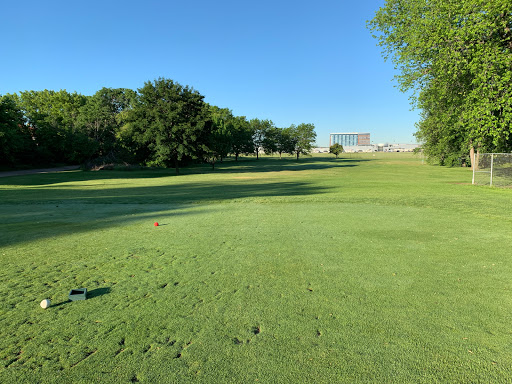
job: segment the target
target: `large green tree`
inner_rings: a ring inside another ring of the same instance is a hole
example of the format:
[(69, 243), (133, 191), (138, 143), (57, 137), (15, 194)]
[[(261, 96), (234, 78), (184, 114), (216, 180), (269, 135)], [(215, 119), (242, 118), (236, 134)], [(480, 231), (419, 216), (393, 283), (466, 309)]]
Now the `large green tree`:
[(29, 128), (25, 123), (21, 109), (13, 96), (7, 95), (0, 97), (0, 165), (12, 167), (21, 164), (27, 164), (34, 161), (34, 155), (36, 148)]
[(261, 145), (265, 153), (271, 155), (278, 150), (278, 139), (279, 135), (282, 130), (283, 129), (273, 126), (266, 130), (264, 140), (263, 138), (262, 143)]
[(217, 160), (223, 161), (223, 160), (230, 152), (233, 140), (233, 129), (234, 125), (233, 123), (234, 117), (231, 111), (226, 108), (220, 108), (216, 106), (209, 106), (209, 114), (212, 126), (210, 134), (207, 137), (206, 149), (204, 153), (204, 157), (207, 162), (211, 164), (213, 169), (215, 168), (215, 164)]
[(259, 153), (260, 149), (264, 147), (265, 138), (269, 132), (274, 126), (273, 122), (269, 120), (262, 120), (255, 118), (251, 119), (249, 123), (252, 130), (252, 135), (255, 154), (257, 159), (259, 159)]
[(282, 156), (282, 153), (289, 153), (293, 154), (294, 152), (295, 144), (293, 136), (293, 131), (295, 128), (295, 126), (290, 126), (292, 127), (278, 129), (276, 132), (275, 141), (276, 147), (275, 151), (279, 153), (281, 160)]
[(250, 125), (245, 116), (235, 116), (233, 120), (232, 133), (232, 144), (230, 153), (235, 155), (235, 161), (238, 161), (239, 154), (248, 154), (254, 152), (253, 131)]
[(295, 155), (299, 161), (299, 155), (305, 155), (310, 153), (316, 140), (316, 134), (314, 125), (309, 123), (302, 123), (297, 126), (293, 125), (290, 127), (291, 143), (290, 149), (291, 149), (290, 153)]
[(34, 137), (37, 148), (38, 162), (43, 163), (53, 162), (80, 163), (92, 156), (96, 150), (96, 144), (80, 128), (77, 122), (80, 109), (86, 103), (87, 97), (75, 92), (70, 93), (65, 90), (56, 91), (48, 90), (41, 91), (27, 91), (21, 92), (16, 97)]
[(204, 96), (192, 88), (181, 85), (169, 79), (160, 78), (151, 82), (146, 82), (144, 86), (138, 90), (139, 94), (138, 99), (130, 113), (128, 120), (132, 126), (132, 131), (138, 144), (147, 148), (149, 157), (146, 161), (147, 164), (167, 167), (174, 166), (178, 175), (180, 161), (185, 159), (202, 157), (202, 154), (208, 150), (206, 143), (211, 130), (211, 123), (209, 119), (208, 106), (204, 101)]
[(337, 143), (331, 145), (328, 152), (334, 154), (338, 159), (339, 153), (340, 155), (343, 151), (343, 147), (341, 144)]
[(87, 134), (95, 143), (97, 148), (96, 156), (104, 158), (106, 157), (114, 159), (116, 158), (117, 137), (122, 126), (126, 125), (127, 112), (132, 109), (136, 98), (136, 92), (130, 89), (121, 88), (117, 89), (103, 88), (88, 98), (86, 104), (80, 108), (77, 123), (83, 132)]
[(466, 161), (472, 148), (488, 151), (512, 151), (512, 139), (510, 132), (512, 121), (512, 89), (510, 85), (512, 77), (512, 5), (509, 0), (467, 0), (463, 1), (445, 0), (388, 0), (368, 24), (382, 48), (386, 58), (391, 58), (400, 72), (397, 79), (402, 91), (408, 92), (413, 91), (415, 104), (422, 112), (416, 136), (422, 141), (425, 153), (432, 159), (447, 164), (454, 164)]

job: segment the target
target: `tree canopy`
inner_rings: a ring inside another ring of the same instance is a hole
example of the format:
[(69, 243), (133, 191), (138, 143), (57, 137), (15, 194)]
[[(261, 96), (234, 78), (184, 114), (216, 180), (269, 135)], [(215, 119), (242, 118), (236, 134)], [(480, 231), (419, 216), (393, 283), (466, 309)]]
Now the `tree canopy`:
[(240, 154), (246, 154), (253, 153), (254, 149), (253, 132), (248, 121), (245, 116), (238, 116), (233, 119), (232, 142), (232, 146), (231, 151), (235, 156), (235, 160), (237, 161)]
[(152, 165), (163, 166), (174, 166), (179, 174), (179, 162), (185, 158), (197, 158), (201, 152), (207, 150), (204, 139), (211, 128), (211, 122), (207, 121), (208, 106), (204, 101), (204, 96), (188, 86), (182, 86), (169, 79), (161, 78), (152, 82), (146, 82), (144, 86), (138, 90), (139, 96), (132, 110), (128, 119), (134, 126), (138, 143), (149, 148)]
[(424, 152), (432, 160), (451, 165), (467, 162), (470, 149), (490, 151), (512, 151), (512, 138), (510, 131), (512, 120), (512, 90), (510, 83), (512, 76), (512, 8), (510, 0), (468, 0), (462, 1), (448, 0), (387, 0), (368, 25), (378, 40), (386, 59), (390, 58), (400, 72), (397, 78), (400, 89), (405, 92), (413, 91), (413, 104), (421, 109), (421, 119), (417, 126), (416, 137), (422, 142)]
[(316, 137), (312, 124), (301, 124), (284, 129), (275, 127), (271, 120), (254, 118), (249, 120), (244, 116), (234, 116), (231, 110), (207, 104), (201, 94), (192, 88), (165, 78), (145, 82), (143, 87), (135, 91), (127, 88), (103, 88), (90, 97), (64, 90), (23, 91), (18, 94), (0, 96), (0, 165), (10, 167), (23, 165), (42, 166), (67, 163), (74, 164), (81, 163), (91, 168), (107, 164), (127, 162), (150, 166), (175, 167), (178, 174), (180, 165), (192, 161), (206, 161), (215, 167), (215, 162), (233, 154), (237, 161), (240, 155), (255, 155), (258, 159), (261, 148), (268, 154), (278, 153), (305, 154), (311, 150), (311, 137)]
[(334, 154), (338, 159), (339, 153), (340, 155), (343, 151), (343, 147), (341, 144), (337, 143), (331, 145), (328, 152)]
[(316, 133), (314, 129), (314, 125), (309, 123), (302, 123), (297, 126), (292, 125), (290, 128), (291, 142), (290, 149), (291, 149), (290, 153), (295, 154), (298, 160), (300, 154), (304, 155), (310, 153), (314, 143), (316, 139)]
[(65, 90), (55, 91), (49, 90), (41, 91), (25, 91), (16, 96), (21, 109), (33, 134), (37, 147), (37, 157), (44, 162), (80, 163), (93, 155), (96, 150), (95, 143), (83, 132), (78, 127), (78, 119), (80, 108), (86, 104), (87, 98), (75, 92), (71, 94)]
[[(257, 160), (259, 157), (259, 152), (261, 148), (267, 147), (267, 151), (269, 148), (271, 131), (274, 126), (273, 122), (269, 120), (261, 120), (257, 118), (249, 120), (249, 122), (252, 132), (252, 140), (254, 145), (254, 149)], [(267, 138), (267, 140), (264, 139)]]
[(119, 89), (102, 88), (92, 96), (88, 98), (86, 104), (80, 108), (78, 119), (77, 119), (79, 127), (95, 142), (97, 149), (96, 156), (115, 158), (115, 153), (117, 144), (117, 136), (122, 126), (126, 124), (127, 114), (133, 107), (137, 96), (136, 92), (130, 89), (119, 88)]
[(5, 95), (7, 96), (0, 96), (0, 165), (11, 166), (19, 162), (24, 163), (29, 162), (32, 160), (35, 147), (29, 127), (25, 123), (23, 115), (14, 97)]

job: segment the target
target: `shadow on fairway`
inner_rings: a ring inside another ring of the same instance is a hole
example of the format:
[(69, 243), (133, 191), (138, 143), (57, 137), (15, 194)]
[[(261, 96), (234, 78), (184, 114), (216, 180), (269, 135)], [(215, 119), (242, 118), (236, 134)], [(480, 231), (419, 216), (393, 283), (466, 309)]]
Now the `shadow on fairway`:
[(73, 302), (70, 300), (66, 300), (55, 304), (53, 304), (49, 307), (51, 308), (54, 308), (62, 306)]
[(90, 290), (87, 291), (87, 300), (107, 294), (108, 294), (111, 292), (111, 288), (109, 287), (105, 287), (101, 288), (98, 288)]
[(65, 182), (77, 182), (95, 180), (130, 179), (148, 179), (173, 176), (175, 175), (174, 169), (153, 168), (149, 168), (144, 170), (126, 171), (113, 171), (108, 170), (102, 171), (84, 171), (80, 170), (50, 173), (34, 174), (18, 176), (11, 176), (0, 178), (0, 185), (16, 185), (25, 186), (48, 185), (57, 184)]
[[(103, 288), (97, 288), (92, 290), (88, 290), (87, 293), (87, 299), (85, 300), (88, 300), (110, 293), (111, 289), (110, 287), (105, 287)], [(64, 301), (54, 304), (51, 305), (52, 308), (59, 307), (64, 305), (73, 303), (73, 301), (68, 299)]]
[[(254, 159), (238, 161), (228, 160), (217, 166), (214, 172), (206, 165), (189, 167), (183, 170), (183, 174), (219, 174), (219, 178), (209, 177), (201, 181), (195, 178), (174, 177), (174, 169), (161, 169), (137, 171), (126, 171), (74, 172), (7, 177), (0, 180), (0, 185), (8, 185), (7, 190), (0, 190), (0, 211), (2, 218), (0, 225), (0, 246), (4, 246), (58, 236), (105, 229), (147, 219), (151, 224), (170, 215), (197, 215), (207, 211), (199, 204), (242, 199), (256, 199), (276, 197), (312, 196), (326, 193), (331, 188), (311, 183), (307, 179), (295, 181), (282, 181), (278, 178), (261, 178), (256, 175), (261, 172), (304, 171), (357, 166), (363, 159), (339, 159), (320, 157), (295, 159), (291, 158), (273, 158), (265, 157), (258, 160)], [(221, 177), (227, 173), (252, 173), (256, 177)], [(161, 182), (150, 182), (155, 178), (164, 178)], [(99, 180), (109, 180), (104, 186)], [(137, 179), (141, 180), (138, 184), (131, 181)], [(80, 183), (68, 185), (73, 182)]]
[(183, 215), (197, 215), (206, 211), (200, 203), (252, 198), (308, 196), (326, 193), (331, 188), (304, 182), (287, 182), (255, 180), (226, 180), (216, 183), (210, 181), (182, 183), (178, 178), (171, 180), (164, 185), (148, 186), (122, 187), (130, 183), (122, 184), (118, 187), (100, 189), (77, 186), (67, 187), (49, 185), (26, 188), (17, 188), (0, 192), (0, 208), (3, 220), (0, 224), (0, 246), (4, 246), (58, 236), (105, 229), (147, 219), (152, 224), (164, 217)]
[[(2, 204), (37, 204), (27, 212), (16, 212), (10, 217), (6, 213), (5, 219), (14, 219), (36, 213), (39, 204), (53, 204), (52, 213), (57, 214), (69, 204), (164, 204), (169, 206), (164, 209), (175, 209), (176, 205), (228, 200), (244, 198), (288, 196), (304, 196), (324, 193), (327, 187), (314, 186), (306, 182), (288, 182), (260, 180), (231, 179), (218, 183), (208, 181), (183, 183), (173, 182), (166, 185), (101, 188), (84, 188), (80, 185), (69, 188), (62, 187), (44, 186), (28, 189), (19, 189), (1, 192)], [(82, 209), (87, 209), (87, 206), (72, 206), (78, 212)]]
[[(353, 167), (362, 162), (372, 161), (368, 159), (349, 158), (309, 157), (300, 158), (299, 161), (291, 157), (280, 158), (276, 157), (263, 157), (257, 160), (253, 157), (244, 157), (236, 161), (232, 158), (228, 158), (221, 162), (217, 162), (213, 171), (209, 164), (198, 164), (180, 168), (180, 175), (205, 174), (228, 173), (248, 173), (293, 171), (319, 170), (332, 168)], [(31, 186), (59, 184), (65, 182), (73, 182), (107, 180), (124, 179), (150, 179), (176, 176), (174, 168), (150, 168), (141, 170), (131, 170), (73, 171), (15, 176), (0, 178), (0, 185), (24, 185)]]
[(298, 161), (293, 158), (282, 158), (284, 159), (263, 157), (257, 160), (255, 158), (245, 159), (237, 162), (231, 159), (224, 162), (216, 164), (215, 172), (243, 173), (248, 172), (254, 173), (265, 172), (270, 172), (319, 170), (333, 168), (355, 167), (359, 163), (369, 161), (368, 159), (339, 159), (318, 157), (308, 158), (302, 158)]

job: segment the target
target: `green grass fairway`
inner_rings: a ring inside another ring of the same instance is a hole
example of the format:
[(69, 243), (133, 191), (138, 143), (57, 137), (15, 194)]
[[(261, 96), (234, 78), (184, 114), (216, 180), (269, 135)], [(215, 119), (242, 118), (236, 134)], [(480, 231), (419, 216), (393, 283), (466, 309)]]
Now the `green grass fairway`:
[[(209, 167), (191, 167), (176, 178), (174, 170), (71, 172), (0, 178), (0, 383), (367, 383), (512, 383), (512, 190), (471, 186), (471, 169), (431, 167), (412, 155), (403, 153), (333, 157), (251, 159), (224, 162), (213, 173)], [(89, 300), (66, 302), (69, 290), (84, 287), (89, 290)], [(42, 299), (51, 298), (52, 306), (45, 310), (38, 305)]]

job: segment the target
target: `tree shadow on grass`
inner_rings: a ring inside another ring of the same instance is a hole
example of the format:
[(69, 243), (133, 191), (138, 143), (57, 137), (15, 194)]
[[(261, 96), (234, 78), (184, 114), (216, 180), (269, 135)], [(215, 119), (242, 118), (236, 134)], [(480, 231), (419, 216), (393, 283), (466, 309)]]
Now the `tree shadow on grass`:
[[(9, 186), (0, 192), (0, 246), (4, 246), (58, 236), (104, 229), (147, 219), (152, 223), (170, 215), (196, 215), (206, 211), (199, 204), (246, 199), (262, 199), (278, 197), (295, 197), (320, 195), (325, 193), (331, 188), (299, 179), (288, 181), (256, 176), (261, 172), (303, 171), (356, 166), (362, 159), (303, 158), (298, 161), (292, 158), (282, 159), (268, 157), (237, 162), (227, 161), (212, 172), (207, 166), (187, 169), (190, 174), (243, 173), (252, 173), (255, 177), (208, 177), (199, 182), (197, 178), (172, 177), (174, 170), (170, 169), (147, 171), (127, 171), (77, 172), (58, 174), (45, 174), (2, 178), (0, 184)], [(150, 181), (155, 178), (163, 178), (158, 181)], [(97, 180), (109, 180), (103, 183)]]
[(326, 193), (329, 188), (306, 182), (297, 182), (230, 180), (214, 183), (209, 181), (199, 182), (180, 182), (180, 179), (173, 179), (168, 184), (154, 186), (112, 187), (103, 189), (59, 186), (41, 186), (29, 188), (15, 188), (0, 193), (0, 212), (4, 220), (0, 223), (0, 246), (4, 246), (58, 236), (105, 229), (147, 219), (152, 223), (164, 217), (183, 215), (200, 214), (205, 211), (201, 204), (206, 203), (242, 199), (255, 199), (285, 196), (290, 197), (310, 196)]
[(49, 173), (43, 173), (15, 176), (11, 176), (0, 178), (0, 185), (16, 185), (25, 186), (48, 185), (72, 182), (107, 180), (124, 179), (149, 179), (173, 176), (175, 173), (174, 169), (154, 168), (149, 168), (144, 170), (124, 171), (105, 170), (99, 171), (84, 171), (80, 170)]
[(230, 158), (221, 163), (221, 162), (216, 163), (215, 170), (210, 172), (235, 173), (244, 173), (249, 172), (254, 173), (267, 172), (271, 172), (319, 170), (334, 168), (338, 168), (353, 167), (362, 162), (371, 161), (368, 159), (341, 159), (318, 157), (308, 157), (300, 158), (298, 161), (294, 158), (287, 157), (281, 159), (273, 157), (261, 157), (260, 159), (252, 158), (243, 158), (242, 160), (236, 161)]
[[(296, 171), (319, 170), (333, 168), (353, 167), (362, 162), (372, 161), (368, 159), (358, 159), (314, 157), (303, 157), (298, 162), (295, 158), (287, 157), (280, 159), (276, 157), (262, 157), (258, 159), (251, 157), (246, 157), (236, 161), (230, 157), (221, 162), (217, 162), (214, 171), (209, 164), (196, 164), (180, 168), (180, 175), (231, 173), (287, 172)], [(171, 168), (149, 168), (141, 170), (128, 170), (124, 171), (116, 170), (88, 171), (72, 171), (15, 176), (0, 178), (0, 186), (5, 185), (33, 186), (77, 182), (125, 179), (149, 179), (171, 177), (176, 177), (175, 170)]]
[[(202, 203), (245, 198), (312, 195), (323, 193), (328, 187), (322, 187), (306, 182), (297, 182), (258, 180), (253, 181), (232, 179), (219, 182), (204, 181), (200, 182), (172, 182), (165, 185), (99, 188), (85, 188), (81, 185), (69, 188), (63, 187), (44, 186), (26, 189), (16, 189), (1, 192), (2, 201), (0, 207), (4, 204), (20, 205), (33, 204), (55, 204), (55, 208), (63, 208), (65, 204), (166, 204), (171, 209), (177, 205)], [(15, 214), (22, 215), (22, 211)]]

